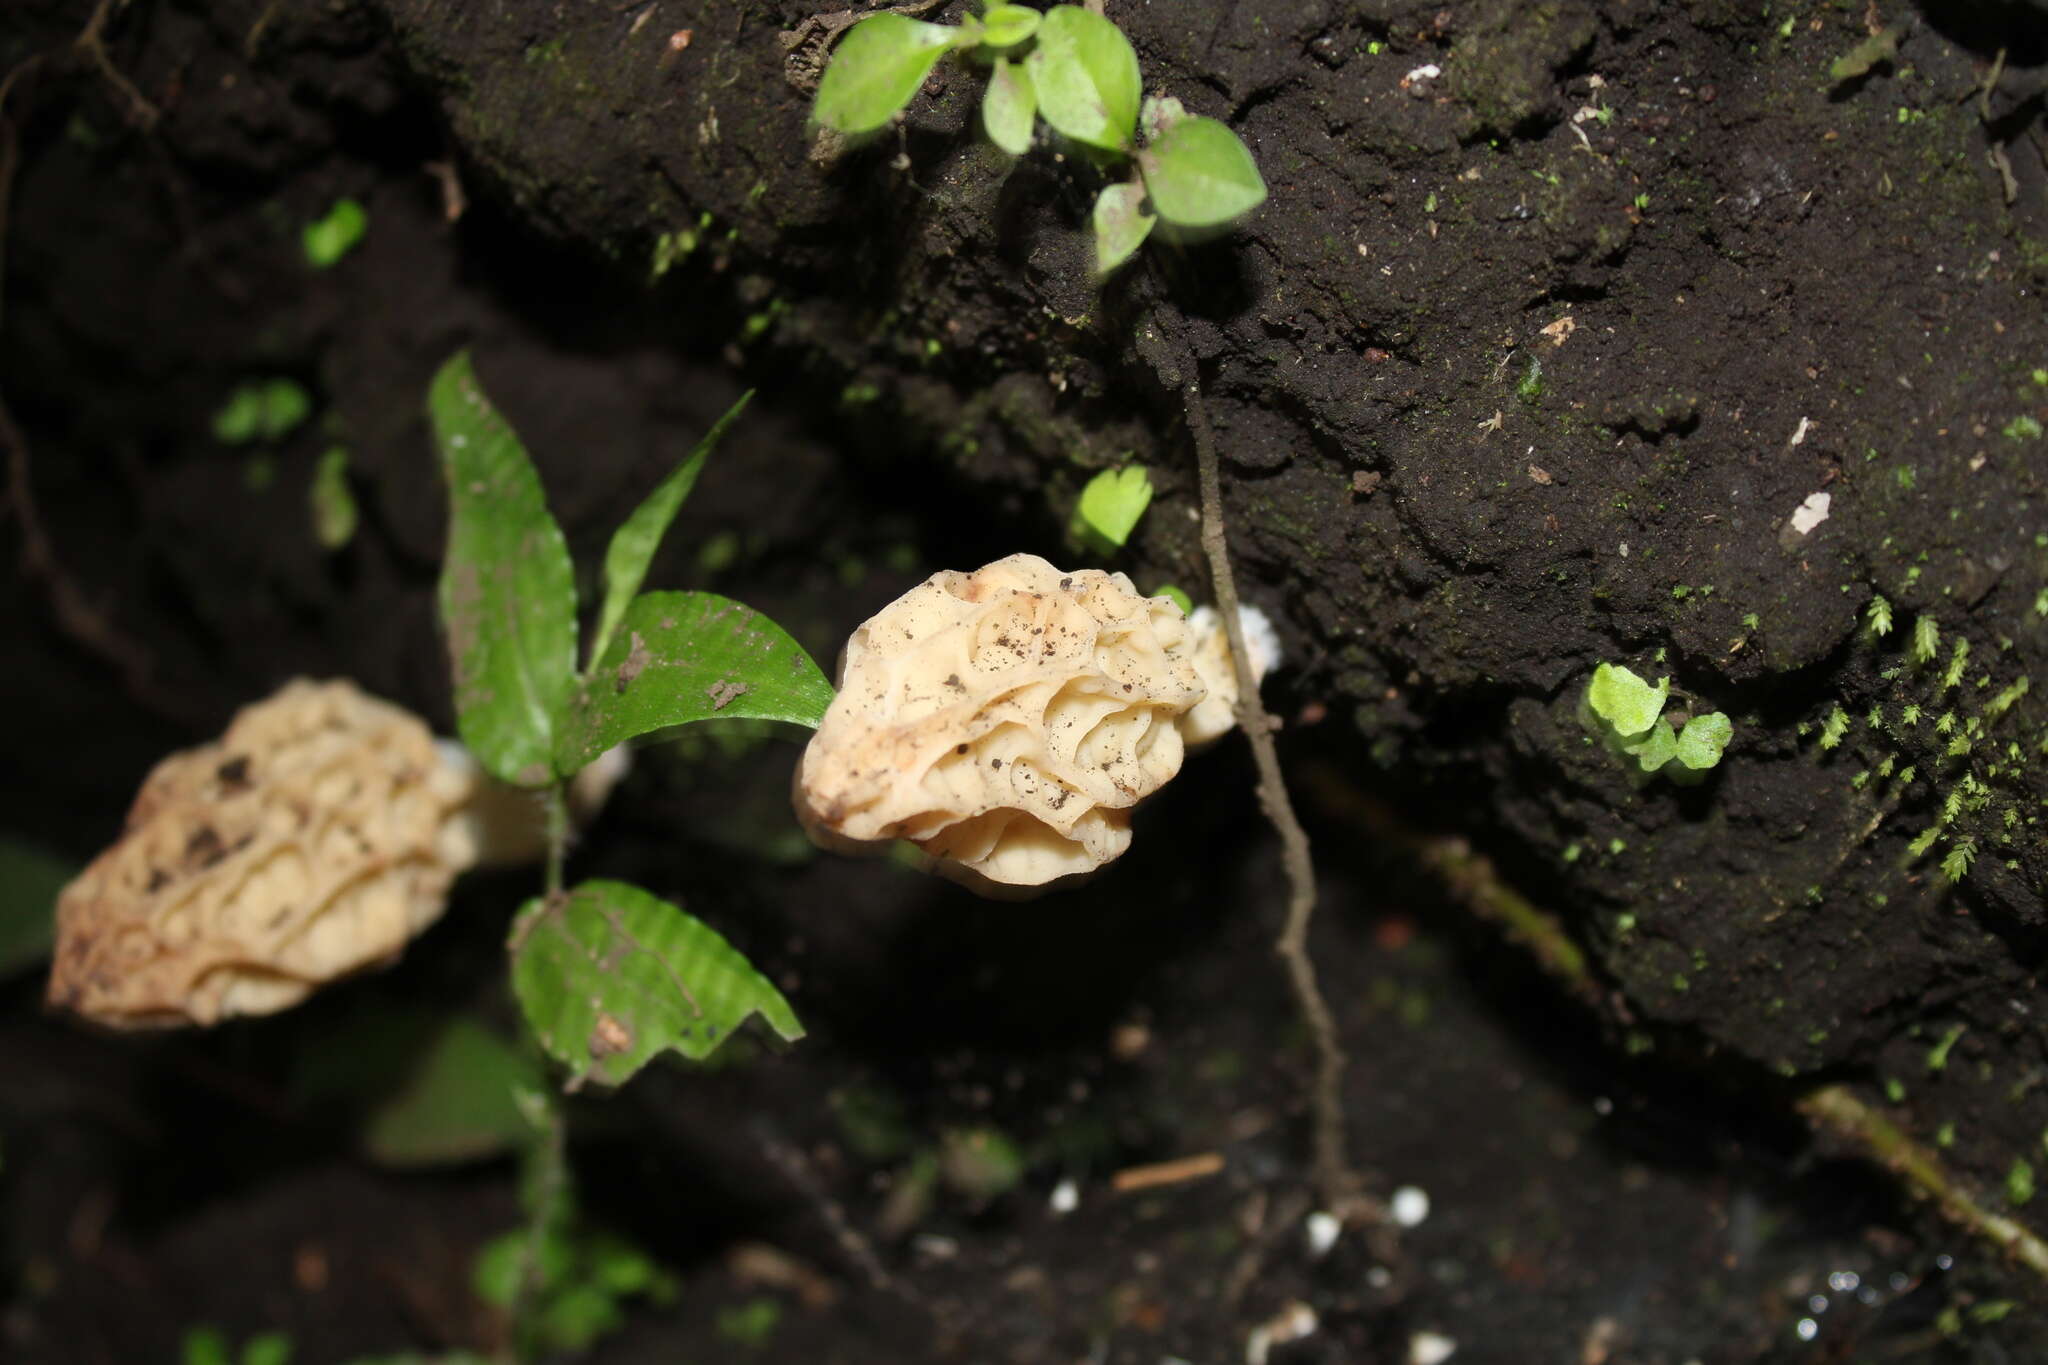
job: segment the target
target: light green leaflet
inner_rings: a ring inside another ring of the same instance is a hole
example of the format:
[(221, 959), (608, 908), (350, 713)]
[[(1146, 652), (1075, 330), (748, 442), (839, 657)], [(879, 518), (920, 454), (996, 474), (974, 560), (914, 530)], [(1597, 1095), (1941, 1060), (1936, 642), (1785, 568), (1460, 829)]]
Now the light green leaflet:
[(1704, 770), (1716, 766), (1732, 736), (1733, 726), (1731, 719), (1725, 713), (1716, 712), (1691, 718), (1677, 738), (1673, 754), (1687, 769)]
[(1647, 731), (1661, 713), (1669, 692), (1669, 678), (1661, 679), (1654, 688), (1627, 667), (1604, 662), (1597, 667), (1588, 689), (1587, 700), (1592, 710), (1622, 737), (1635, 736)]
[(346, 545), (358, 527), (359, 513), (348, 478), (349, 456), (346, 447), (334, 446), (325, 451), (316, 466), (314, 479), (309, 490), (309, 504), (316, 540), (325, 550), (337, 550)]
[(982, 17), (981, 45), (991, 49), (1010, 49), (1034, 36), (1043, 18), (1039, 11), (1017, 4), (999, 3), (991, 6)]
[(1145, 192), (1143, 185), (1135, 183), (1120, 183), (1105, 187), (1097, 197), (1092, 217), (1095, 240), (1097, 274), (1106, 275), (1124, 263), (1138, 250), (1157, 222), (1157, 217), (1144, 210)]
[(682, 463), (668, 475), (614, 533), (608, 547), (604, 564), (606, 587), (595, 635), (588, 656), (593, 662), (604, 654), (630, 601), (639, 590), (655, 552), (685, 499), (689, 496), (708, 456), (752, 398), (751, 389), (719, 418)]
[(1214, 118), (1190, 116), (1170, 121), (1157, 140), (1137, 155), (1154, 211), (1168, 223), (1191, 228), (1219, 226), (1239, 218), (1263, 202), (1267, 190), (1248, 149), (1230, 128)]
[(1026, 61), (1037, 94), (1040, 116), (1057, 131), (1074, 140), (1109, 152), (1127, 151), (1133, 139), (1141, 96), (1141, 79), (1134, 49), (1115, 24), (1102, 16), (1072, 5), (1059, 5), (1046, 12), (1038, 29), (1036, 46)]
[(663, 1050), (671, 1049), (701, 1061), (756, 1012), (784, 1040), (796, 1041), (804, 1032), (784, 996), (717, 933), (676, 906), (630, 884), (600, 880), (585, 883), (554, 899), (534, 898), (519, 911), (511, 936), (513, 986), (528, 1020), (550, 1054), (577, 1075), (618, 1087)]
[(851, 136), (879, 129), (908, 104), (941, 55), (962, 38), (961, 30), (886, 12), (871, 15), (855, 25), (842, 40), (820, 82), (813, 115), (818, 124)]
[(335, 264), (361, 241), (367, 230), (368, 215), (361, 203), (351, 197), (337, 200), (325, 216), (306, 225), (302, 233), (302, 248), (307, 262), (317, 269), (325, 269)]
[(1148, 472), (1143, 465), (1131, 465), (1120, 470), (1099, 472), (1085, 487), (1077, 505), (1076, 521), (1112, 549), (1123, 545), (1148, 506), (1153, 494)]
[(982, 105), (983, 127), (994, 144), (1009, 155), (1021, 155), (1029, 149), (1036, 110), (1036, 96), (1025, 67), (1006, 58), (998, 58), (991, 72)]
[(574, 688), (564, 711), (555, 759), (560, 772), (575, 772), (618, 743), (679, 724), (719, 719), (766, 719), (816, 727), (833, 697), (833, 687), (804, 650), (768, 617), (713, 593), (664, 591), (644, 593), (628, 604), (606, 653)]
[(489, 773), (513, 785), (538, 788), (553, 780), (554, 726), (569, 693), (574, 669), (576, 592), (566, 541), (548, 510), (537, 474), (515, 434), (484, 396), (465, 350), (443, 365), (430, 390), (429, 409), (450, 500), (450, 530), (439, 590), (441, 617), (448, 636), (460, 737)]

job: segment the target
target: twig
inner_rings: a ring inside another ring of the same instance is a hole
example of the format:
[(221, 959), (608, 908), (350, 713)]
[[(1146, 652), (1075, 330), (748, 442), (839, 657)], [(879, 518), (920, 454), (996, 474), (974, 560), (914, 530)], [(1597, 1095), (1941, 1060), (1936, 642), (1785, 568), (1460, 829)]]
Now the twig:
[(1126, 1193), (1200, 1180), (1221, 1172), (1224, 1167), (1223, 1157), (1214, 1151), (1161, 1162), (1121, 1169), (1112, 1176), (1112, 1190), (1117, 1193)]
[(1283, 962), (1298, 1007), (1311, 1032), (1317, 1060), (1312, 1094), (1314, 1175), (1321, 1197), (1334, 1210), (1364, 1213), (1357, 1178), (1348, 1163), (1342, 1096), (1346, 1060), (1334, 1019), (1320, 989), (1306, 939), (1317, 895), (1308, 839), (1293, 810), (1244, 636), (1226, 537), (1217, 457), (1197, 375), (1197, 363), (1190, 355), (1182, 382), (1187, 421), (1195, 445), (1202, 515), (1201, 542), (1209, 562), (1217, 609), (1224, 621), (1238, 683), (1237, 720), (1250, 742), (1258, 773), (1257, 797), (1280, 837), (1289, 893), (1287, 916), (1275, 948)]
[(559, 1101), (544, 1097), (545, 1125), (539, 1140), (531, 1150), (530, 1159), (539, 1166), (532, 1178), (528, 1233), (522, 1245), (511, 1299), (507, 1309), (512, 1360), (530, 1359), (529, 1343), (538, 1324), (533, 1322), (545, 1285), (544, 1267), (546, 1240), (555, 1227), (568, 1181), (566, 1119)]
[(1936, 1155), (1840, 1085), (1830, 1085), (1810, 1093), (1797, 1104), (1810, 1122), (1827, 1128), (1861, 1148), (1870, 1157), (1880, 1162), (1917, 1194), (1931, 1199), (1944, 1217), (1966, 1231), (1989, 1240), (2038, 1275), (2048, 1278), (2048, 1244), (2022, 1223), (1986, 1208), (1954, 1181)]
[(92, 62), (104, 81), (123, 97), (128, 104), (130, 121), (145, 130), (152, 129), (160, 117), (160, 111), (114, 64), (106, 48), (104, 38), (105, 29), (116, 11), (125, 7), (127, 0), (100, 0), (75, 42), (74, 47)]

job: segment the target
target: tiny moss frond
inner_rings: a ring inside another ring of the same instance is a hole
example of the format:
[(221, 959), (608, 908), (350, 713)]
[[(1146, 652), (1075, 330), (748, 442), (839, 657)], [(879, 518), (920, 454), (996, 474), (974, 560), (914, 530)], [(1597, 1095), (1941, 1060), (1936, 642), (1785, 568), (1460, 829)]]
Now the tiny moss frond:
[(1931, 615), (1921, 614), (1915, 621), (1910, 653), (1914, 662), (1922, 665), (1932, 662), (1937, 653), (1939, 637), (1938, 627)]

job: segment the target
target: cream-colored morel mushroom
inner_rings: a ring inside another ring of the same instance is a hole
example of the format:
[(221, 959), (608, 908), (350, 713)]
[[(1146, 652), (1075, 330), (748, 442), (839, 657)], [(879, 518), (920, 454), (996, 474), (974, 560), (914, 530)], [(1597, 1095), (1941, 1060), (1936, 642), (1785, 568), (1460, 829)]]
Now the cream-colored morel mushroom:
[(472, 761), (445, 753), (424, 723), (398, 707), (370, 698), (349, 683), (299, 681), (239, 713), (220, 741), (168, 757), (149, 775), (129, 814), (123, 836), (62, 893), (58, 906), (58, 939), (49, 990), (50, 1002), (119, 1028), (202, 1023), (287, 1009), (327, 980), (395, 956), (407, 941), (440, 916), (450, 881), (479, 857), (479, 828), (464, 810), (482, 782)]
[[(1178, 773), (1186, 743), (1211, 739), (1228, 727), (1229, 700), (1190, 736), (1179, 727), (1209, 693), (1196, 662), (1199, 638), (1170, 599), (1142, 597), (1124, 575), (1095, 570), (1063, 572), (1037, 556), (1014, 555), (973, 572), (939, 572), (855, 630), (843, 654), (839, 692), (804, 754), (794, 783), (796, 813), (815, 842), (842, 851), (878, 851), (897, 838), (915, 843), (932, 861), (933, 869), (984, 892), (1013, 894), (1096, 869), (1120, 855), (1130, 843), (1129, 810)], [(1228, 645), (1217, 656), (1228, 675)]]

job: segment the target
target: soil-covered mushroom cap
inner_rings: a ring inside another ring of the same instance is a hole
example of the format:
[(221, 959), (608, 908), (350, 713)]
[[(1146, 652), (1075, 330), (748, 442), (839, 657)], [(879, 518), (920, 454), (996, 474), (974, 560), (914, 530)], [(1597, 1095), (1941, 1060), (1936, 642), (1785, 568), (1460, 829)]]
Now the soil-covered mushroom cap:
[(220, 741), (170, 756), (150, 774), (130, 811), (123, 836), (60, 895), (57, 941), (49, 1001), (117, 1028), (199, 1024), (288, 1008), (325, 981), (391, 957), (441, 913), (450, 880), (476, 859), (476, 832), (460, 813), (478, 781), (471, 769), (445, 760), (426, 724), (395, 706), (370, 698), (348, 683), (297, 681), (239, 713)]
[(1129, 846), (1129, 809), (1176, 774), (1184, 753), (1177, 720), (1204, 698), (1186, 619), (1171, 600), (1141, 596), (1123, 575), (1094, 570), (1063, 572), (1037, 556), (1015, 555), (971, 573), (942, 571), (855, 630), (842, 661), (840, 691), (806, 750), (795, 783), (795, 807), (808, 833), (823, 846), (854, 851), (909, 839), (934, 860), (935, 869), (978, 889), (1035, 887), (1101, 867)]

